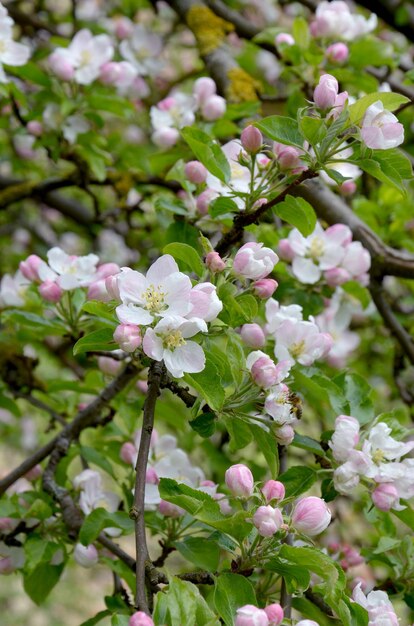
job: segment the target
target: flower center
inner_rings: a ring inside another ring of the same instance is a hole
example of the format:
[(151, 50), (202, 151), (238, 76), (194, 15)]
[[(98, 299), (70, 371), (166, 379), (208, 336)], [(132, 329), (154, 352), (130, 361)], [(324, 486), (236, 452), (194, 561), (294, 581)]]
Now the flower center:
[(308, 250), (309, 257), (315, 260), (319, 259), (322, 255), (325, 247), (322, 238), (316, 236), (312, 240), (310, 244), (309, 251)]
[(0, 40), (0, 53), (6, 52), (7, 48), (7, 44), (5, 40)]
[(156, 287), (152, 284), (143, 292), (142, 296), (146, 304), (146, 309), (153, 313), (156, 313), (160, 311), (164, 308), (165, 303), (165, 299), (166, 293), (161, 290), (161, 286)]
[(296, 358), (300, 356), (304, 350), (305, 346), (305, 342), (303, 339), (302, 341), (292, 344), (289, 350), (290, 353), (293, 358)]
[(378, 464), (382, 463), (385, 459), (385, 455), (383, 450), (381, 449), (377, 449), (372, 456), (374, 463)]
[(173, 351), (178, 347), (185, 345), (185, 341), (182, 334), (179, 330), (171, 330), (168, 335), (164, 335), (162, 339), (164, 348), (168, 350)]
[(92, 59), (92, 55), (90, 51), (88, 50), (84, 50), (81, 52), (80, 59), (80, 65), (83, 66), (90, 64)]
[(230, 165), (231, 174), (231, 178), (234, 179), (239, 179), (244, 177), (245, 173), (245, 171), (243, 167), (237, 163), (232, 162)]

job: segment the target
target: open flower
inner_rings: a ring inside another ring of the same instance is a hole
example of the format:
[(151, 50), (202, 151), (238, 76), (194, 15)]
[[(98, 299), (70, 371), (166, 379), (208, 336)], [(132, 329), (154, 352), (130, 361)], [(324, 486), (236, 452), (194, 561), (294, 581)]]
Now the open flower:
[(296, 322), (287, 320), (280, 325), (275, 334), (276, 343), (275, 350), (275, 356), (280, 360), (288, 360), (292, 365), (296, 362), (306, 366), (311, 365), (314, 361), (324, 357), (328, 353), (332, 346), (332, 339), (328, 333), (320, 333), (317, 325), (309, 321), (304, 321)]
[(49, 63), (53, 71), (59, 76), (64, 79), (69, 79), (73, 78), (77, 83), (84, 85), (89, 85), (100, 76), (100, 67), (112, 59), (114, 52), (112, 42), (109, 36), (102, 34), (94, 37), (88, 29), (82, 29), (75, 35), (67, 48), (57, 48), (49, 58)]
[(205, 366), (205, 357), (203, 349), (195, 342), (186, 340), (198, 333), (207, 331), (207, 323), (197, 317), (189, 320), (176, 315), (167, 315), (153, 328), (148, 328), (144, 336), (143, 345), (144, 352), (151, 358), (158, 361), (164, 360), (167, 370), (175, 377), (182, 377), (185, 372), (194, 373), (201, 372)]
[(3, 64), (13, 66), (21, 66), (27, 63), (30, 55), (30, 50), (26, 45), (13, 41), (13, 21), (8, 15), (7, 9), (0, 4), (0, 38), (1, 42), (0, 47), (0, 83), (7, 83), (8, 81), (3, 68)]
[(190, 299), (190, 294), (192, 287), (190, 279), (184, 274), (180, 272), (177, 265), (172, 256), (163, 254), (149, 269), (146, 276), (136, 271), (123, 272), (117, 276), (120, 296), (122, 303), (116, 310), (118, 318), (123, 324), (147, 325), (152, 323), (157, 317), (174, 316), (184, 316), (188, 314), (192, 307)]
[(390, 111), (384, 110), (384, 106), (381, 101), (377, 101), (367, 108), (362, 124), (361, 133), (362, 139), (366, 146), (372, 149), (387, 149), (394, 148), (402, 144), (404, 140), (404, 127)]
[(66, 290), (71, 290), (80, 287), (89, 286), (96, 278), (96, 268), (99, 258), (97, 255), (91, 254), (84, 256), (75, 256), (69, 255), (59, 248), (55, 247), (47, 252), (48, 264), (44, 262), (38, 267), (38, 274), (41, 281), (49, 281), (56, 282), (61, 289)]

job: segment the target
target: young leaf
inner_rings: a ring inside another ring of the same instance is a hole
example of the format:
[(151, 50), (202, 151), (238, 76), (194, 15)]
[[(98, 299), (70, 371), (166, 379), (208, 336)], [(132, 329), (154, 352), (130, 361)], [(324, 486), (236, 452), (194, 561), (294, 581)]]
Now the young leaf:
[(198, 160), (203, 163), (210, 173), (218, 178), (224, 183), (228, 182), (231, 176), (230, 165), (224, 153), (218, 143), (214, 142), (209, 135), (196, 128), (190, 127), (186, 127), (181, 130), (182, 136), (191, 149)]
[(163, 252), (165, 254), (169, 254), (177, 260), (181, 261), (192, 271), (200, 277), (202, 276), (206, 269), (197, 251), (190, 245), (183, 243), (169, 243), (164, 247)]
[(280, 116), (271, 116), (263, 119), (261, 121), (254, 124), (262, 133), (270, 139), (286, 145), (291, 145), (303, 149), (304, 138), (299, 129), (297, 121), (292, 118)]
[(315, 227), (317, 218), (313, 207), (305, 200), (303, 198), (287, 195), (285, 199), (274, 207), (274, 211), (280, 218), (298, 229), (303, 236), (307, 237), (313, 232)]
[(317, 478), (316, 472), (310, 468), (302, 466), (293, 466), (277, 478), (284, 484), (286, 492), (286, 498), (296, 497), (309, 489), (315, 482)]
[(90, 351), (111, 351), (117, 349), (118, 345), (113, 340), (113, 328), (102, 328), (86, 335), (77, 341), (74, 346), (73, 351), (74, 355)]
[(256, 605), (257, 601), (252, 583), (246, 578), (237, 574), (225, 573), (218, 576), (214, 594), (214, 604), (217, 611), (222, 618), (226, 626), (233, 626), (237, 609), (247, 604)]

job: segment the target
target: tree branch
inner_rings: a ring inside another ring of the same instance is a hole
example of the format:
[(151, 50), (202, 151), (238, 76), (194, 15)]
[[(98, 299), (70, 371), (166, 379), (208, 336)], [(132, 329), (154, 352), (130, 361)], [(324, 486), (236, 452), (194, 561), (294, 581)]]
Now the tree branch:
[(305, 181), (318, 175), (310, 169), (303, 173), (274, 198), (263, 205), (253, 212), (241, 212), (235, 215), (232, 228), (222, 237), (214, 249), (221, 255), (227, 253), (232, 245), (239, 242), (242, 238), (245, 227), (258, 222), (261, 217), (269, 210), (284, 200), (285, 197)]
[(135, 605), (137, 609), (149, 614), (148, 602), (146, 592), (146, 577), (147, 565), (150, 560), (146, 541), (145, 520), (145, 495), (146, 473), (152, 432), (153, 430), (156, 401), (160, 392), (162, 378), (165, 374), (165, 367), (163, 362), (152, 361), (148, 375), (148, 390), (143, 410), (143, 420), (140, 443), (136, 465), (136, 476), (134, 496), (134, 502), (131, 512), (131, 516), (135, 521), (136, 559), (136, 592)]
[(123, 390), (136, 375), (139, 371), (136, 365), (130, 363), (125, 368), (88, 406), (78, 412), (72, 422), (66, 425), (59, 434), (21, 463), (18, 467), (13, 470), (0, 481), (0, 496), (19, 478), (51, 454), (61, 439), (74, 439), (78, 438), (81, 431), (88, 427), (95, 427), (101, 425), (101, 413), (103, 409), (115, 396)]

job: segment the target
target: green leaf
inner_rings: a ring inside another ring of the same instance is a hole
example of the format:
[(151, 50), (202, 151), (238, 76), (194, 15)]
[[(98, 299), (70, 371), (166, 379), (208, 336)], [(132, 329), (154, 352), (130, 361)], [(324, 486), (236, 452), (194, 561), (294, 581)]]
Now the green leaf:
[(337, 621), (333, 618), (331, 618), (324, 613), (315, 604), (304, 597), (295, 597), (292, 601), (292, 605), (297, 611), (303, 615), (306, 615), (307, 619), (313, 620), (320, 626), (333, 626), (337, 625)]
[(224, 196), (220, 196), (212, 201), (209, 206), (209, 214), (214, 218), (231, 213), (238, 213), (240, 209), (239, 208), (235, 201), (228, 197)]
[(221, 513), (219, 505), (212, 497), (205, 493), (191, 488), (184, 484), (180, 484), (172, 479), (160, 478), (159, 489), (161, 498), (179, 506), (187, 511), (196, 519), (208, 525), (229, 535), (239, 541), (243, 540), (251, 531), (252, 525), (245, 520), (250, 514), (246, 511), (240, 511), (231, 516), (226, 516)]
[(300, 590), (305, 590), (309, 587), (310, 581), (310, 572), (301, 566), (291, 562), (285, 558), (281, 558), (279, 555), (272, 558), (263, 565), (265, 569), (277, 573), (283, 577), (286, 583), (287, 591), (290, 593), (294, 593)]
[(31, 82), (46, 88), (49, 89), (51, 88), (51, 81), (48, 75), (41, 70), (39, 64), (32, 62), (27, 62), (24, 66), (16, 67), (8, 67), (7, 71), (11, 74), (20, 78), (25, 81)]
[(113, 328), (103, 328), (87, 334), (76, 342), (73, 348), (73, 354), (75, 355), (91, 351), (111, 351), (116, 349), (120, 346), (113, 341)]
[(59, 320), (50, 320), (33, 313), (25, 311), (10, 309), (12, 310), (7, 310), (2, 313), (3, 322), (6, 323), (10, 322), (26, 327), (30, 329), (34, 329), (38, 332), (45, 333), (52, 335), (62, 335), (66, 333), (67, 329), (63, 322)]
[(302, 17), (298, 17), (294, 19), (292, 27), (292, 34), (296, 44), (303, 50), (305, 50), (309, 47), (310, 39), (310, 35), (308, 22)]
[(110, 112), (120, 117), (125, 117), (126, 112), (135, 112), (134, 107), (130, 100), (114, 95), (107, 95), (90, 93), (87, 97), (87, 102), (93, 110)]
[(319, 143), (322, 139), (324, 134), (324, 121), (319, 118), (304, 116), (300, 121), (300, 128), (302, 133), (307, 141), (312, 145)]
[(398, 511), (392, 508), (392, 513), (401, 521), (412, 530), (414, 531), (414, 510), (404, 501), (401, 503), (406, 507), (404, 510)]
[(220, 548), (216, 543), (207, 539), (200, 540), (200, 538), (192, 537), (186, 537), (181, 541), (177, 542), (174, 544), (176, 548), (182, 556), (201, 569), (215, 572), (218, 566), (220, 554)]
[(243, 576), (237, 574), (225, 573), (218, 577), (214, 593), (214, 605), (217, 611), (222, 618), (226, 626), (233, 626), (237, 609), (247, 604), (257, 605), (255, 592), (253, 586), (249, 580)]
[(95, 464), (106, 472), (115, 479), (116, 477), (113, 468), (111, 464), (106, 457), (100, 452), (94, 448), (85, 446), (80, 446), (80, 452), (81, 456), (89, 463)]
[(209, 135), (196, 128), (190, 127), (186, 127), (181, 130), (182, 136), (193, 152), (196, 157), (208, 170), (214, 176), (225, 183), (230, 180), (231, 174), (229, 162), (218, 143), (214, 142)]
[(350, 122), (352, 124), (358, 124), (363, 118), (368, 107), (378, 101), (381, 101), (386, 109), (390, 111), (394, 111), (410, 100), (407, 97), (399, 94), (386, 92), (377, 92), (366, 95), (359, 99), (353, 104), (349, 106)]
[(248, 425), (253, 435), (254, 440), (260, 450), (264, 456), (272, 478), (276, 478), (279, 470), (279, 460), (277, 444), (276, 440), (272, 432), (268, 432), (259, 426), (252, 423), (249, 423)]
[(59, 580), (60, 577), (64, 568), (64, 564), (56, 565), (52, 565), (49, 563), (42, 563), (30, 573), (24, 575), (23, 582), (24, 590), (34, 603), (38, 605), (42, 604)]
[(361, 304), (364, 309), (370, 304), (371, 298), (369, 290), (356, 281), (349, 281), (342, 285), (341, 284), (342, 289), (347, 293), (357, 299)]
[(344, 374), (334, 377), (333, 382), (342, 389), (345, 397), (349, 405), (349, 414), (357, 418), (361, 425), (368, 423), (374, 418), (374, 407), (371, 397), (372, 393), (372, 389), (365, 379), (357, 374)]
[(219, 622), (212, 610), (211, 610), (195, 585), (187, 581), (183, 581), (174, 577), (171, 581), (166, 592), (164, 590), (156, 595), (153, 619), (156, 624), (162, 624), (168, 626), (182, 626), (185, 624), (193, 624), (199, 626), (220, 626)]
[(111, 626), (128, 626), (130, 617), (129, 615), (115, 614), (113, 614), (111, 620)]
[(291, 445), (304, 449), (322, 457), (326, 456), (326, 453), (318, 441), (310, 437), (302, 435), (295, 433), (295, 435)]
[(80, 542), (86, 546), (93, 542), (104, 528), (109, 527), (115, 527), (120, 528), (127, 534), (131, 534), (134, 530), (134, 523), (132, 519), (130, 519), (126, 512), (117, 512), (111, 513), (102, 508), (97, 508), (90, 513), (85, 519), (80, 530), (79, 537)]
[(280, 116), (271, 116), (263, 119), (261, 121), (254, 124), (265, 135), (270, 139), (286, 145), (291, 145), (303, 149), (304, 138), (299, 130), (297, 121), (292, 118)]
[(315, 227), (317, 218), (313, 207), (305, 200), (303, 198), (287, 195), (285, 199), (274, 207), (275, 213), (283, 220), (297, 228), (301, 233), (302, 235), (306, 237), (312, 233)]
[(184, 262), (190, 269), (200, 277), (203, 275), (206, 269), (197, 251), (190, 245), (183, 243), (169, 243), (164, 247), (163, 252), (165, 254), (169, 254), (177, 260)]
[(185, 374), (184, 379), (187, 384), (191, 385), (194, 389), (200, 393), (210, 408), (216, 411), (220, 410), (223, 405), (225, 394), (217, 368), (207, 357), (205, 369), (201, 372), (196, 374)]
[(354, 42), (350, 46), (350, 55), (348, 63), (358, 70), (366, 67), (368, 58), (370, 64), (377, 67), (385, 65), (392, 66), (394, 62), (393, 59), (393, 48), (392, 44), (381, 39), (368, 36), (366, 36)]
[(206, 412), (198, 415), (195, 419), (190, 421), (189, 424), (193, 430), (197, 432), (201, 437), (206, 438), (210, 437), (215, 432), (216, 428), (216, 423), (217, 417), (214, 413), (210, 412)]
[(279, 476), (278, 480), (284, 484), (286, 492), (286, 498), (296, 497), (309, 489), (317, 480), (317, 474), (313, 469), (302, 466), (293, 466)]
[(81, 626), (94, 626), (100, 622), (106, 617), (111, 615), (111, 612), (108, 610), (103, 610), (98, 613), (93, 617), (87, 620), (80, 625)]
[(93, 300), (89, 300), (83, 304), (82, 309), (85, 312), (108, 321), (115, 327), (116, 321), (114, 311), (114, 307), (105, 302), (97, 301)]

